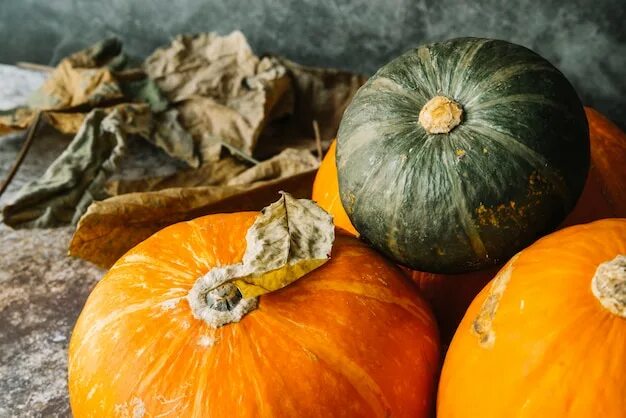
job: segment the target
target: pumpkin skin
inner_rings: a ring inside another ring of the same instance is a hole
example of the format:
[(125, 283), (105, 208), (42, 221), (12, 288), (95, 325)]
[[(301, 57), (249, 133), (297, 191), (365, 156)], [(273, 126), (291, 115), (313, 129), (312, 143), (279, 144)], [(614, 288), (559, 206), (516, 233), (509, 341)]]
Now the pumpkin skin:
[[(588, 130), (584, 111), (576, 92), (566, 78), (546, 60), (526, 48), (503, 41), (472, 38), (462, 38), (423, 46), (405, 53), (383, 67), (361, 87), (344, 113), (337, 137), (337, 163), (341, 201), (353, 225), (372, 245), (398, 262), (417, 270), (439, 273), (460, 273), (498, 264), (561, 222), (574, 206), (583, 188), (589, 164)], [(444, 98), (448, 103), (433, 103)]]
[(589, 125), (591, 158), (591, 164), (588, 177), (580, 199), (574, 209), (564, 221), (563, 226), (568, 226), (585, 223), (604, 218), (611, 218), (615, 217), (626, 218), (626, 134), (610, 120), (594, 109), (586, 107), (585, 111)]
[(444, 351), (450, 343), (458, 326), (471, 302), (484, 287), (497, 273), (499, 269), (497, 266), (482, 270), (461, 274), (438, 274), (422, 272), (405, 268), (406, 273), (418, 287), (422, 296), (430, 305), (436, 318), (440, 334), (440, 340)]
[(244, 316), (241, 321), (215, 329), (193, 317), (185, 297), (197, 278), (215, 266), (240, 262), (245, 249), (245, 234), (256, 218), (256, 213), (211, 215), (165, 228), (131, 250), (118, 261), (98, 284), (90, 296), (76, 324), (69, 347), (69, 387), (72, 410), (75, 417), (122, 415), (131, 416), (138, 411), (152, 417), (168, 412), (172, 416), (197, 417), (260, 417), (378, 416), (427, 417), (432, 406), (439, 359), (438, 337), (433, 317), (425, 303), (396, 267), (353, 237), (337, 234), (330, 261), (283, 289), (261, 296), (258, 308)]
[(333, 140), (317, 171), (313, 185), (312, 194), (312, 199), (325, 210), (333, 216), (334, 225), (338, 228), (340, 228), (354, 236), (358, 236), (358, 232), (351, 223), (342, 205), (339, 195), (339, 186), (337, 177), (336, 160), (336, 140)]
[[(469, 308), (456, 333), (447, 353), (439, 386), (437, 416), (441, 418), (480, 417), (484, 418), (507, 417), (517, 418), (544, 417), (584, 418), (598, 416), (609, 418), (623, 418), (626, 410), (626, 319), (605, 308), (592, 292), (592, 280), (599, 265), (626, 253), (626, 219), (609, 219), (563, 229), (541, 239), (521, 252), (506, 264), (491, 284), (481, 291)], [(621, 302), (626, 316), (626, 294), (622, 286)], [(622, 267), (622, 285), (626, 284), (626, 263)]]
[[(499, 271), (497, 267), (464, 274), (457, 274), (447, 275), (421, 272), (402, 267), (407, 276), (418, 286), (421, 294), (431, 307), (438, 324), (441, 344), (445, 348), (449, 343), (467, 308), (473, 299), (494, 276)], [(339, 199), (339, 189), (335, 162), (336, 142), (333, 140), (321, 164), (314, 181), (312, 199), (333, 216), (335, 226), (357, 237), (358, 233), (351, 223)]]

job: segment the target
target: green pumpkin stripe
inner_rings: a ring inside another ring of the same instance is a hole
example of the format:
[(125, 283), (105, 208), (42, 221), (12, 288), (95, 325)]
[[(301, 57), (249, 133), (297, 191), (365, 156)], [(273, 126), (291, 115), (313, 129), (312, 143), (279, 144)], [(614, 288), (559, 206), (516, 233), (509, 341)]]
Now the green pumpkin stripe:
[(553, 100), (547, 98), (541, 94), (511, 94), (513, 95), (506, 96), (484, 101), (480, 101), (477, 103), (466, 109), (472, 112), (472, 114), (484, 110), (488, 110), (498, 105), (504, 105), (518, 102), (525, 103), (530, 103), (550, 106), (560, 110), (566, 113), (567, 109), (563, 105)]
[(479, 134), (488, 139), (498, 143), (507, 149), (513, 154), (522, 158), (539, 172), (543, 177), (547, 178), (557, 194), (562, 200), (565, 208), (572, 204), (567, 186), (561, 176), (553, 169), (545, 158), (533, 149), (522, 143), (512, 136), (499, 131), (489, 126), (475, 122), (470, 124), (465, 124), (464, 128)]
[(483, 259), (487, 257), (487, 251), (483, 242), (476, 224), (471, 213), (468, 208), (467, 201), (463, 192), (462, 187), (463, 179), (461, 178), (459, 170), (455, 169), (455, 150), (451, 145), (450, 141), (446, 141), (448, 151), (442, 157), (443, 166), (448, 178), (449, 183), (451, 187), (450, 191), (453, 196), (452, 202), (455, 202), (455, 208), (459, 216), (462, 227), (468, 238), (471, 246), (474, 252), (479, 258)]
[(472, 87), (461, 93), (461, 95), (458, 99), (460, 104), (463, 106), (470, 106), (475, 101), (479, 99), (486, 93), (498, 86), (518, 75), (530, 72), (559, 72), (545, 63), (527, 64), (529, 63), (520, 63), (504, 67), (494, 72), (488, 77), (481, 80)]
[(470, 67), (476, 55), (484, 45), (492, 41), (484, 39), (473, 43), (468, 43), (464, 51), (460, 53), (460, 57), (454, 69), (452, 80), (448, 88), (448, 92), (452, 92), (452, 98), (457, 98), (460, 94), (460, 89), (464, 88), (460, 82), (464, 75), (462, 69)]
[(418, 49), (417, 56), (424, 70), (426, 77), (425, 76), (426, 81), (431, 89), (430, 93), (432, 97), (441, 90), (441, 83), (439, 78), (440, 72), (435, 69), (432, 62), (430, 51), (427, 47), (423, 47)]

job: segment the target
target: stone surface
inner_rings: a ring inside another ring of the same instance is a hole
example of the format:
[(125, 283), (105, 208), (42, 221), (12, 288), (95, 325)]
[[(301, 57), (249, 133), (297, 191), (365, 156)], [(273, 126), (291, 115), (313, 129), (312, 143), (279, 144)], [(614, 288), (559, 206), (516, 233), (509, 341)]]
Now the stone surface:
[(17, 68), (11, 65), (4, 65), (0, 64), (0, 111), (24, 105), (29, 95), (43, 84), (47, 76), (44, 72), (31, 71)]
[(174, 34), (204, 31), (228, 32), (239, 28), (247, 35), (255, 51), (279, 53), (301, 63), (346, 68), (370, 74), (393, 57), (418, 44), (460, 36), (478, 36), (504, 39), (530, 47), (546, 57), (569, 77), (586, 103), (596, 108), (626, 128), (626, 26), (626, 2), (622, 0), (543, 0), (520, 0), (512, 2), (497, 0), (358, 0), (336, 1), (302, 0), (264, 0), (251, 2), (247, 0), (136, 0), (88, 1), (66, 0), (2, 0), (0, 8), (0, 37), (5, 41), (0, 49), (0, 62), (11, 63), (22, 60), (53, 64), (65, 55), (105, 36), (116, 35), (122, 38), (129, 53), (136, 57), (144, 57), (156, 47), (165, 44)]
[[(71, 227), (42, 230), (13, 230), (0, 223), (0, 417), (62, 417), (70, 415), (66, 384), (67, 350), (71, 331), (78, 315), (90, 291), (104, 272), (85, 261), (66, 257), (67, 247), (72, 231)], [(34, 143), (31, 150), (10, 187), (0, 200), (0, 206), (4, 205), (24, 183), (39, 176), (64, 148), (70, 139), (44, 129), (44, 136)], [(23, 141), (23, 135), (0, 137), (0, 178), (4, 178)]]
[[(67, 349), (72, 328), (90, 292), (104, 271), (82, 260), (67, 257), (67, 249), (73, 230), (71, 226), (53, 229), (12, 230), (0, 222), (0, 417), (70, 417), (67, 388)], [(72, 137), (60, 134), (43, 124), (16, 176), (5, 193), (0, 198), (0, 207), (10, 202), (25, 183), (38, 178), (71, 141)], [(172, 174), (179, 165), (163, 152), (141, 139), (130, 142), (114, 178), (139, 178), (147, 176)], [(20, 104), (42, 82), (41, 74), (19, 70), (12, 66), (0, 66), (0, 104)], [(23, 132), (0, 137), (0, 183), (13, 164), (25, 137)]]
[(67, 257), (66, 250), (71, 233), (70, 228), (13, 231), (2, 225), (0, 229), (0, 417), (61, 417), (70, 416), (67, 389), (67, 349), (72, 328), (89, 293), (103, 272), (84, 261)]

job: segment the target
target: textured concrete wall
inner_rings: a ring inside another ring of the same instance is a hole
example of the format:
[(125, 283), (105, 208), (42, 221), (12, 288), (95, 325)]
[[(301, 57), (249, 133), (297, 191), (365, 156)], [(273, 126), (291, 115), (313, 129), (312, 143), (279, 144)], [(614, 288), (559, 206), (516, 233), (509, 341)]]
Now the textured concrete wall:
[(108, 35), (121, 36), (130, 54), (142, 57), (174, 35), (183, 32), (214, 31), (225, 33), (238, 28), (244, 32), (257, 52), (275, 52), (303, 63), (339, 67), (370, 73), (399, 53), (421, 43), (459, 36), (481, 36), (505, 39), (528, 46), (548, 58), (564, 72), (575, 85), (586, 104), (595, 106), (626, 128), (626, 52), (626, 0), (343, 0), (67, 0), (0, 0), (0, 62), (7, 63), (23, 60), (52, 64), (68, 53)]

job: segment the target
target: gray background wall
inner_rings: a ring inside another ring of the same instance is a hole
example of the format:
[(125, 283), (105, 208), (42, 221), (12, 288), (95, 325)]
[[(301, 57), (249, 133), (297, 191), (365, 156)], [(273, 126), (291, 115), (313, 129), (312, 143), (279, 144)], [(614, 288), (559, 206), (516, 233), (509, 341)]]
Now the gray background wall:
[(306, 64), (340, 67), (370, 74), (387, 61), (407, 49), (421, 43), (460, 36), (479, 36), (505, 39), (530, 47), (550, 60), (570, 78), (585, 103), (596, 107), (626, 129), (626, 0), (620, 0), (368, 0), (123, 0), (0, 0), (0, 63), (12, 63), (22, 60), (54, 65), (64, 55), (111, 34), (123, 38), (127, 52), (137, 57), (143, 57), (174, 35), (185, 32), (214, 31), (226, 33), (239, 28), (245, 33), (257, 53), (274, 52)]

